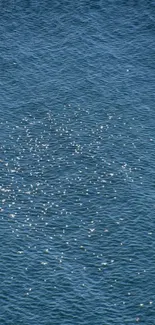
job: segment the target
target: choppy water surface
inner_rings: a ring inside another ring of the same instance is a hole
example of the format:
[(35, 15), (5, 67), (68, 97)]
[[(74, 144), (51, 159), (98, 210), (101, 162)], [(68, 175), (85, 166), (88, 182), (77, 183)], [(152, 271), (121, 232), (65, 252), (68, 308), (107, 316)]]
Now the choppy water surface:
[(150, 325), (154, 325), (155, 271), (154, 209), (155, 183), (154, 177), (155, 163), (154, 155), (155, 143), (155, 132), (154, 128), (155, 112), (154, 106), (155, 98), (154, 31), (155, 13), (154, 1), (133, 1), (129, 4), (119, 1), (95, 1), (63, 2), (59, 1), (39, 3), (32, 1), (22, 5), (16, 2), (8, 4), (2, 2), (0, 29), (1, 33), (0, 54), (0, 149), (0, 234), (1, 242), (0, 277), (1, 281), (0, 304), (0, 324), (8, 325), (21, 324), (25, 325), (76, 324), (130, 325), (140, 323)]

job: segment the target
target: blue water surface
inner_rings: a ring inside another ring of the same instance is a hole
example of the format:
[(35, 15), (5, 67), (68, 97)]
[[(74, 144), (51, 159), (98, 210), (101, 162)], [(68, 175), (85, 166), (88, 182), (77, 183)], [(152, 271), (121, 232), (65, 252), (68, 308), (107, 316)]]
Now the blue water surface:
[(118, 0), (40, 1), (31, 0), (23, 2), (2, 0), (0, 7), (0, 161), (0, 276), (1, 283), (0, 298), (0, 324), (5, 325), (76, 325), (129, 325), (138, 324), (154, 325), (155, 313), (155, 241), (154, 237), (155, 183), (155, 51), (154, 43), (155, 27), (155, 4), (153, 0), (142, 1), (132, 0), (127, 2)]

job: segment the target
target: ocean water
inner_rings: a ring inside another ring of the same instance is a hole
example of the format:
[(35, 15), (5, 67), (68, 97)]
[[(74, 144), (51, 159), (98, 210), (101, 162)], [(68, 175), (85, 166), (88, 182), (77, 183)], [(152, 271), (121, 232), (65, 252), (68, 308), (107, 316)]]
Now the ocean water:
[(0, 325), (67, 325), (71, 324), (96, 325), (155, 324), (155, 236), (155, 92), (155, 2), (139, 0), (123, 1), (118, 0), (40, 1), (31, 0), (23, 2), (2, 0), (0, 6), (0, 188)]

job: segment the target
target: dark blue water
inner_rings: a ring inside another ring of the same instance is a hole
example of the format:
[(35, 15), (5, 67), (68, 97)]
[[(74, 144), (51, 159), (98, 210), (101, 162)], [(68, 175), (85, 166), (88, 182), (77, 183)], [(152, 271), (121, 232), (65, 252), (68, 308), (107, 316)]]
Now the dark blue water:
[(154, 237), (155, 223), (155, 48), (155, 1), (83, 1), (21, 1), (2, 0), (0, 8), (0, 168), (0, 325), (57, 325), (61, 324), (104, 325), (144, 324), (154, 325), (155, 313), (154, 305), (155, 299), (155, 241)]

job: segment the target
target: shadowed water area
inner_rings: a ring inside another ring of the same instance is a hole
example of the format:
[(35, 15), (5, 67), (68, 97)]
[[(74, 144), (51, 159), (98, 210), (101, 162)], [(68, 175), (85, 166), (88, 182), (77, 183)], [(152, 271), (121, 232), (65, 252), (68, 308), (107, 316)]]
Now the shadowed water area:
[(154, 237), (155, 215), (155, 74), (155, 1), (60, 1), (26, 1), (22, 3), (8, 0), (0, 3), (0, 180), (0, 324), (5, 325), (80, 325), (128, 325), (139, 324), (154, 325), (155, 313), (155, 241)]

